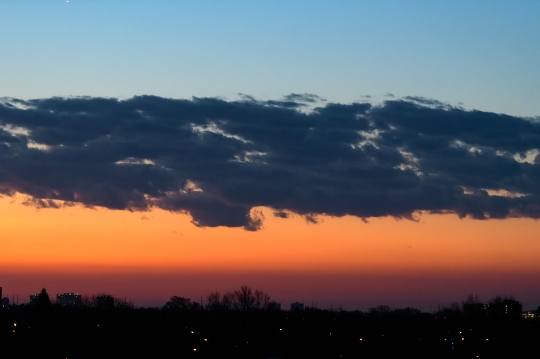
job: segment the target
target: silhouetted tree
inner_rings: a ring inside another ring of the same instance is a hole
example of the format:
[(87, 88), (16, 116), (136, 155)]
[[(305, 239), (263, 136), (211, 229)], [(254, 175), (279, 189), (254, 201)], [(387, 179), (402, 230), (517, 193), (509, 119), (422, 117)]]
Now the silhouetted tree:
[(481, 304), (481, 302), (479, 296), (476, 294), (469, 294), (462, 302), (463, 305), (472, 304)]
[(163, 306), (163, 309), (196, 309), (200, 308), (201, 305), (198, 303), (192, 303), (190, 298), (178, 297), (175, 295), (176, 296), (172, 296), (170, 300)]
[(496, 305), (501, 304), (503, 303), (505, 298), (504, 298), (501, 296), (496, 296), (488, 301), (489, 304), (492, 305)]
[(82, 296), (82, 303), (83, 307), (92, 307), (93, 305), (92, 297), (90, 295), (86, 294)]
[(448, 309), (449, 309), (455, 314), (461, 313), (461, 306), (458, 301), (454, 301), (450, 303)]
[(413, 316), (421, 314), (421, 312), (419, 309), (408, 307), (401, 309), (395, 309), (394, 312), (396, 314), (404, 316)]
[(225, 292), (227, 293), (223, 294), (222, 300), (222, 304), (225, 309), (238, 309), (235, 297), (235, 294), (232, 292)]
[(227, 292), (222, 295), (218, 292), (212, 292), (207, 297), (207, 308), (211, 310), (239, 310), (245, 312), (252, 310), (265, 310), (269, 308), (272, 301), (270, 296), (263, 291), (258, 289), (254, 291), (248, 286), (244, 285), (233, 292)]
[(113, 309), (115, 306), (115, 297), (109, 294), (101, 294), (93, 295), (90, 300), (91, 306), (96, 308), (105, 309)]
[(84, 295), (82, 298), (82, 305), (85, 307), (90, 307), (103, 309), (126, 308), (134, 308), (133, 302), (126, 299), (117, 298), (110, 294), (106, 293), (98, 293), (100, 294), (88, 295)]
[(42, 289), (37, 299), (36, 304), (36, 308), (40, 309), (44, 309), (52, 307), (51, 306), (51, 302), (48, 293), (47, 293), (45, 288), (42, 288)]
[(255, 303), (255, 298), (250, 287), (244, 285), (234, 292), (235, 298), (241, 311), (245, 312), (253, 308)]
[(260, 290), (255, 290), (254, 295), (254, 308), (258, 310), (264, 309), (268, 309), (270, 305), (271, 301), (271, 300), (270, 296), (266, 293)]
[(439, 315), (445, 317), (454, 317), (459, 316), (462, 314), (461, 310), (461, 306), (459, 302), (455, 301), (450, 303), (449, 302), (449, 306), (440, 308), (440, 310), (436, 313)]
[(215, 291), (216, 292), (212, 292), (206, 297), (207, 301), (207, 308), (210, 310), (216, 310), (223, 309), (223, 307), (221, 301), (221, 295), (219, 292)]
[(132, 301), (129, 301), (125, 299), (118, 298), (114, 298), (114, 308), (132, 309), (134, 306)]
[(471, 315), (476, 316), (481, 314), (485, 314), (485, 306), (480, 300), (479, 296), (476, 294), (469, 294), (462, 302), (463, 313), (466, 315), (471, 316)]
[(375, 307), (369, 308), (369, 313), (373, 315), (380, 315), (387, 314), (391, 312), (391, 308), (387, 305), (378, 305)]
[(521, 317), (522, 306), (521, 304), (511, 296), (507, 296), (503, 297), (501, 296), (497, 296), (489, 300), (489, 311), (490, 315), (499, 316), (506, 316)]

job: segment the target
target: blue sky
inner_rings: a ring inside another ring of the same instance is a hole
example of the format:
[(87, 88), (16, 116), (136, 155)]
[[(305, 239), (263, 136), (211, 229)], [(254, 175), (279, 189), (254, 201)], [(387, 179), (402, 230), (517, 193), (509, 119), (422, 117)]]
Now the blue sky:
[(262, 99), (277, 99), (289, 93), (313, 93), (331, 101), (347, 103), (366, 100), (361, 96), (370, 95), (375, 102), (385, 100), (384, 94), (424, 96), (456, 105), (462, 102), (464, 107), (523, 116), (540, 116), (540, 1), (337, 1), (91, 1), (87, 0), (15, 1), (0, 1), (0, 95), (25, 99), (58, 96), (110, 96), (126, 98), (135, 95), (148, 94), (176, 98), (219, 96), (232, 99), (240, 92)]

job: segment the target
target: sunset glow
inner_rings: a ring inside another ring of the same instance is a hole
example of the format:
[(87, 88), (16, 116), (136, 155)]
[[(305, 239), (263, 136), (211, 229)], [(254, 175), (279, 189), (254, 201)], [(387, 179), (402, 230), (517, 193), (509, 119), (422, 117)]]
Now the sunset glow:
[(286, 309), (295, 301), (324, 308), (341, 307), (365, 311), (379, 304), (433, 311), (476, 292), (485, 303), (495, 296), (514, 296), (526, 310), (539, 308), (540, 294), (534, 284), (540, 280), (540, 77), (540, 1), (456, 2), (333, 2), (161, 1), (123, 2), (74, 0), (0, 3), (0, 249), (0, 288), (10, 301), (29, 302), (29, 296), (44, 288), (53, 296), (64, 292), (85, 294), (106, 293), (134, 301), (136, 306), (162, 306), (174, 295), (204, 302), (211, 291), (226, 292), (245, 284), (265, 291)]
[[(79, 205), (60, 209), (39, 209), (19, 204), (24, 199), (20, 195), (13, 198), (3, 198), (0, 202), (4, 240), (1, 245), (0, 258), (3, 273), (18, 274), (10, 286), (18, 294), (29, 294), (40, 279), (53, 284), (56, 290), (108, 290), (120, 296), (136, 297), (144, 303), (157, 303), (171, 295), (204, 296), (214, 289), (223, 290), (247, 282), (270, 289), (277, 300), (288, 302), (300, 296), (322, 303), (338, 302), (339, 294), (346, 294), (342, 301), (350, 306), (374, 303), (377, 299), (400, 303), (399, 295), (410, 296), (414, 291), (421, 290), (426, 298), (442, 301), (441, 289), (448, 298), (459, 300), (471, 290), (493, 295), (510, 288), (526, 300), (531, 282), (540, 278), (538, 221), (523, 219), (481, 221), (458, 218), (454, 215), (418, 215), (418, 221), (372, 218), (366, 223), (355, 217), (334, 218), (321, 216), (319, 224), (310, 224), (298, 216), (287, 219), (273, 217), (269, 208), (260, 208), (265, 216), (264, 230), (255, 232), (226, 228), (199, 228), (190, 223), (189, 215), (153, 210), (149, 212), (133, 212), (85, 208)], [(93, 286), (77, 282), (77, 276), (92, 278)], [(425, 306), (430, 300), (418, 300), (418, 305)], [(161, 284), (159, 289), (153, 288), (157, 281)], [(513, 284), (517, 278), (522, 284)], [(425, 287), (426, 281), (433, 285)]]

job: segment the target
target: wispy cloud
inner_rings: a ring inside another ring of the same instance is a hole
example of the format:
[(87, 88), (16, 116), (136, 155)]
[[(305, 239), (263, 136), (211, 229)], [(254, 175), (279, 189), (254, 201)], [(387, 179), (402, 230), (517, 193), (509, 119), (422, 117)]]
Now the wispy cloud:
[[(180, 100), (143, 96), (122, 100), (107, 98), (52, 98), (26, 101), (6, 98), (0, 101), (0, 190), (6, 194), (21, 192), (34, 198), (27, 203), (57, 208), (54, 201), (79, 202), (87, 206), (102, 206), (115, 209), (146, 210), (154, 206), (168, 210), (189, 213), (197, 226), (243, 227), (248, 230), (260, 229), (265, 218), (259, 214), (250, 214), (253, 207), (268, 206), (275, 210), (274, 216), (286, 218), (292, 213), (300, 214), (309, 221), (318, 215), (370, 217), (387, 216), (410, 219), (419, 210), (437, 213), (454, 213), (475, 218), (540, 217), (540, 124), (538, 120), (477, 111), (468, 111), (433, 100), (418, 97), (394, 98), (377, 106), (367, 103), (340, 104), (327, 103), (313, 94), (292, 94), (279, 101), (258, 101), (247, 95), (237, 102), (208, 97)], [(317, 106), (311, 111), (300, 111), (306, 103)]]

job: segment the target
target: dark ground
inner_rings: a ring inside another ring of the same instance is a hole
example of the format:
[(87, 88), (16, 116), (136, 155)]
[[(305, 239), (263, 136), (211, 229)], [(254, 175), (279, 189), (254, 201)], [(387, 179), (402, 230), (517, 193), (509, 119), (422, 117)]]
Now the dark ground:
[(307, 310), (294, 312), (282, 311), (255, 311), (246, 313), (235, 311), (132, 309), (110, 309), (51, 307), (43, 310), (27, 306), (0, 309), (0, 358), (116, 358), (378, 358), (540, 358), (540, 323), (539, 319), (472, 317), (460, 315), (446, 318), (440, 315), (396, 313), (370, 315), (359, 312), (346, 312)]

